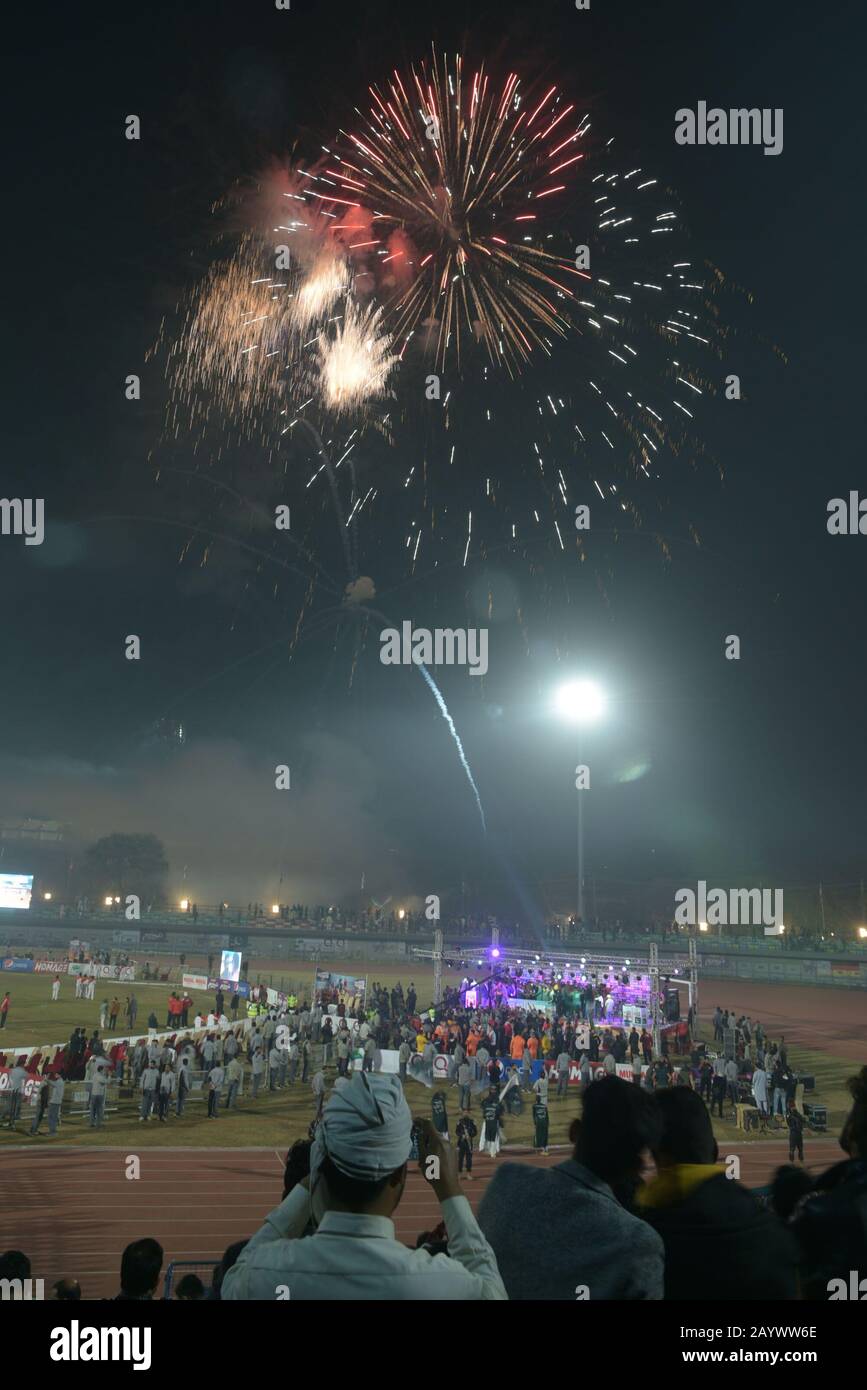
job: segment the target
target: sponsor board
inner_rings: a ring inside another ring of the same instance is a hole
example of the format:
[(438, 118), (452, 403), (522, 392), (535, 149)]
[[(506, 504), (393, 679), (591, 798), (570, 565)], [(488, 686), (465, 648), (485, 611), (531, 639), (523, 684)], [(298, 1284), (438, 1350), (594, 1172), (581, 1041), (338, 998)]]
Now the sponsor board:
[(34, 971), (34, 961), (29, 959), (15, 958), (5, 958), (0, 961), (0, 967), (3, 971), (20, 973), (25, 972), (30, 973)]
[(121, 966), (90, 963), (69, 962), (66, 973), (71, 976), (90, 976), (107, 980), (130, 981), (135, 981), (135, 965)]
[(185, 973), (182, 977), (182, 984), (184, 989), (192, 989), (207, 990), (209, 985), (209, 980), (207, 975)]
[(68, 961), (65, 957), (60, 960), (39, 960), (35, 962), (34, 967), (35, 972), (40, 973), (48, 973), (62, 975), (68, 973)]
[(136, 946), (140, 944), (141, 931), (137, 930), (116, 930), (112, 932), (112, 944), (119, 947)]
[[(28, 1074), (22, 1086), (22, 1103), (32, 1103), (40, 1088), (40, 1078)], [(9, 1092), (10, 1086), (11, 1068), (3, 1065), (0, 1069), (0, 1093)]]

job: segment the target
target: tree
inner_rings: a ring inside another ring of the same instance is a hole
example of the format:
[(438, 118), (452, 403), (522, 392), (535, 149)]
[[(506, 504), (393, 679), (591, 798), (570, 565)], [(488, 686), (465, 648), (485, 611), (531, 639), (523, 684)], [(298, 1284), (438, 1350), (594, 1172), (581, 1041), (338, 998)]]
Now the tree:
[(116, 833), (100, 839), (86, 851), (86, 860), (93, 891), (99, 894), (110, 892), (123, 900), (127, 892), (150, 898), (160, 895), (169, 868), (162, 842), (155, 835)]

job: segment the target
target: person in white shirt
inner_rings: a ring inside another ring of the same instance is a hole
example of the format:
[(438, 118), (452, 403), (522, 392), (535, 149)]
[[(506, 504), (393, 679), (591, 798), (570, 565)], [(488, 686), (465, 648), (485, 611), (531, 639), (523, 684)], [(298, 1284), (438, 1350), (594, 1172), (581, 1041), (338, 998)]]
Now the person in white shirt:
[[(267, 1218), (262, 1229), (251, 1238), (222, 1282), (221, 1298), (234, 1301), (288, 1297), (295, 1300), (504, 1300), (506, 1295), (494, 1255), (459, 1187), (455, 1150), (445, 1144), (428, 1120), (417, 1120), (421, 1173), (437, 1171), (440, 1177), (428, 1179), (441, 1204), (449, 1243), (449, 1254), (432, 1254), (424, 1249), (411, 1250), (396, 1239), (392, 1216), (404, 1193), (414, 1125), (398, 1078), (390, 1075), (357, 1073), (334, 1093), (323, 1110), (311, 1153), (311, 1172)], [(318, 1226), (313, 1236), (302, 1235), (312, 1217)]]
[(63, 1075), (57, 1075), (50, 1083), (48, 1110), (49, 1135), (55, 1135), (60, 1117), (65, 1085)]
[(225, 1076), (225, 1071), (221, 1064), (217, 1063), (210, 1070), (208, 1074), (208, 1118), (218, 1118), (219, 1102), (222, 1087)]
[(176, 1098), (176, 1113), (179, 1117), (183, 1114), (187, 1097), (191, 1088), (191, 1060), (189, 1054), (185, 1052), (178, 1058), (176, 1065), (176, 1084), (175, 1088)]
[(10, 1128), (14, 1128), (16, 1121), (20, 1115), (24, 1084), (27, 1079), (28, 1074), (24, 1066), (18, 1060), (9, 1073), (9, 1097), (8, 1122)]
[(204, 1020), (201, 1014), (197, 1013), (194, 1019), (194, 1029), (200, 1029), (204, 1027)]
[(265, 1058), (260, 1049), (253, 1052), (251, 1065), (252, 1075), (252, 1099), (256, 1099), (258, 1094), (259, 1088), (265, 1073)]
[(227, 1099), (225, 1105), (225, 1109), (235, 1109), (237, 1096), (243, 1079), (243, 1066), (238, 1056), (233, 1056), (229, 1061), (225, 1069), (225, 1078), (228, 1086)]
[(161, 1122), (167, 1122), (173, 1095), (175, 1094), (177, 1078), (170, 1064), (164, 1064), (160, 1074), (158, 1098), (158, 1117)]
[(139, 1122), (148, 1121), (152, 1118), (152, 1109), (157, 1096), (160, 1076), (158, 1069), (150, 1059), (147, 1066), (142, 1073), (140, 1082), (142, 1093), (142, 1104)]
[(91, 1075), (90, 1086), (90, 1127), (99, 1128), (103, 1126), (104, 1111), (108, 1077), (108, 1069), (103, 1059), (96, 1059), (96, 1064)]
[[(60, 990), (60, 980), (59, 976), (56, 976), (52, 983), (52, 1000), (56, 1002), (59, 998)], [(78, 993), (80, 996), (80, 988)]]

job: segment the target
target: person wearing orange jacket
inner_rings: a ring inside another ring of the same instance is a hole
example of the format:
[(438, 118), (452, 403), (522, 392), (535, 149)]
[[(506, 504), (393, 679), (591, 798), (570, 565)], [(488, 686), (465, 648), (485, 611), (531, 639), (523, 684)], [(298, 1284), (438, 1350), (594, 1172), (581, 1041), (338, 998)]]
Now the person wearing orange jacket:
[(527, 1042), (527, 1048), (530, 1052), (534, 1063), (537, 1059), (539, 1047), (539, 1041), (535, 1033), (531, 1032)]
[(468, 1035), (466, 1043), (466, 1050), (467, 1056), (473, 1056), (476, 1054), (480, 1040), (479, 1034), (473, 1028)]
[(521, 1033), (517, 1032), (512, 1036), (510, 1051), (511, 1058), (518, 1062), (522, 1060), (525, 1047), (525, 1039)]

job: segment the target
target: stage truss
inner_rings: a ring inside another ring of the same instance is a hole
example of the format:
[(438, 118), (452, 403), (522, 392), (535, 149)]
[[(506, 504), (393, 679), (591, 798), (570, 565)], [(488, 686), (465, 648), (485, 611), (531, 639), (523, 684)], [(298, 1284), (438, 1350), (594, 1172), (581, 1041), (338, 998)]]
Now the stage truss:
[(434, 1004), (439, 1005), (442, 999), (442, 969), (444, 962), (456, 968), (467, 965), (474, 959), (495, 973), (497, 969), (518, 966), (525, 970), (552, 971), (561, 976), (569, 972), (593, 976), (616, 974), (624, 970), (636, 976), (648, 975), (650, 985), (650, 1002), (654, 1049), (658, 1053), (660, 1048), (662, 1019), (661, 1002), (661, 981), (668, 980), (674, 984), (685, 983), (694, 1018), (698, 1018), (698, 957), (695, 939), (688, 940), (688, 954), (676, 953), (660, 957), (658, 943), (650, 943), (647, 955), (625, 956), (618, 952), (600, 953), (596, 950), (567, 952), (520, 950), (500, 946), (497, 931), (490, 945), (480, 953), (445, 949), (443, 932), (436, 929), (433, 951), (416, 948), (412, 952), (416, 958), (432, 960), (434, 967)]

